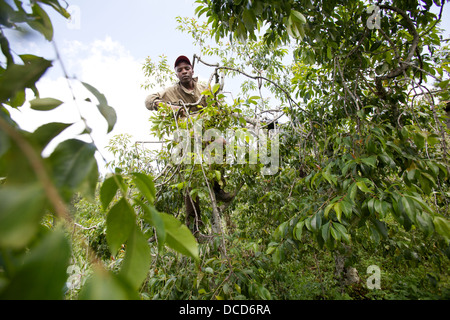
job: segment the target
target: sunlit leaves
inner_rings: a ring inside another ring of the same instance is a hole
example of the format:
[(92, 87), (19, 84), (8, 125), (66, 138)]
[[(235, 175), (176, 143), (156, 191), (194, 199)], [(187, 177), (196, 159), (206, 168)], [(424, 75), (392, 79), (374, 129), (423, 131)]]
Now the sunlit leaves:
[(133, 172), (135, 173), (132, 173), (133, 179), (134, 182), (142, 193), (150, 203), (153, 203), (155, 196), (156, 192), (153, 180), (145, 174), (137, 172)]
[(36, 110), (45, 111), (52, 110), (61, 105), (63, 102), (57, 99), (53, 98), (37, 98), (30, 101), (30, 105), (31, 109)]
[(286, 30), (291, 37), (302, 39), (305, 35), (304, 26), (302, 25), (306, 24), (306, 19), (303, 14), (297, 11), (293, 10), (292, 9), (287, 22)]

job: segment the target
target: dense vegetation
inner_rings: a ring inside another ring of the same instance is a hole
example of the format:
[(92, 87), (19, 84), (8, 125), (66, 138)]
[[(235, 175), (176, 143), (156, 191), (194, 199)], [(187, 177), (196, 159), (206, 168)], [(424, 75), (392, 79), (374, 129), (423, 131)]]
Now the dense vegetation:
[[(64, 102), (39, 95), (34, 85), (53, 62), (33, 55), (14, 56), (4, 32), (0, 32), (3, 58), (0, 74), (0, 289), (0, 299), (361, 299), (449, 299), (450, 247), (448, 133), (447, 105), (449, 98), (449, 48), (438, 27), (444, 1), (386, 0), (373, 7), (362, 1), (323, 1), (295, 0), (266, 2), (245, 0), (223, 1), (198, 0), (196, 14), (206, 22), (179, 17), (179, 29), (191, 36), (199, 51), (193, 63), (220, 62), (211, 66), (210, 90), (205, 92), (207, 107), (202, 110), (203, 126), (225, 132), (230, 129), (244, 133), (236, 138), (236, 151), (250, 143), (250, 132), (275, 126), (268, 148), (272, 153), (279, 147), (280, 165), (271, 173), (264, 163), (174, 163), (172, 156), (178, 141), (170, 138), (176, 129), (193, 130), (193, 118), (177, 119), (163, 108), (151, 115), (154, 136), (167, 142), (157, 152), (137, 145), (126, 135), (114, 137), (109, 147), (115, 158), (109, 165), (115, 172), (105, 177), (99, 177), (95, 144), (73, 139), (61, 142), (48, 157), (41, 156), (45, 146), (71, 124), (49, 123), (32, 132), (23, 131), (7, 111), (30, 103), (32, 109), (45, 111), (59, 107)], [(68, 12), (56, 0), (1, 2), (0, 30), (28, 25), (52, 41), (52, 25), (44, 9), (50, 7), (68, 18)], [(142, 69), (149, 78), (145, 86), (168, 85), (173, 75), (164, 56), (157, 64), (150, 56)], [(203, 223), (195, 237), (184, 223), (184, 194), (188, 192), (200, 199)], [(113, 129), (117, 117), (106, 97), (88, 83), (82, 83), (108, 124), (108, 133)], [(231, 203), (219, 203), (211, 189), (215, 182), (236, 196)], [(228, 95), (229, 81), (241, 85)], [(34, 99), (25, 99), (25, 90), (33, 89)], [(437, 7), (438, 15), (430, 13), (431, 6)], [(262, 160), (262, 149), (255, 156)]]

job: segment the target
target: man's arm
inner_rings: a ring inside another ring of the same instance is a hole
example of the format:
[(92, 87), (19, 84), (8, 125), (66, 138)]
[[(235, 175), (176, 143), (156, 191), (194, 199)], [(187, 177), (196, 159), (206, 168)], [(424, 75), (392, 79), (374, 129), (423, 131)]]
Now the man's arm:
[[(156, 94), (149, 95), (145, 100), (145, 105), (147, 109), (156, 111), (162, 106), (166, 104), (161, 98), (160, 94), (156, 92)], [(179, 112), (178, 116), (184, 116), (184, 113), (185, 115), (184, 109), (178, 110), (182, 107), (179, 106), (171, 105), (172, 110), (176, 112), (180, 111)]]
[(162, 101), (159, 93), (155, 93), (157, 94), (152, 94), (146, 97), (145, 101), (145, 105), (147, 109), (156, 111), (158, 108), (160, 103), (164, 102)]

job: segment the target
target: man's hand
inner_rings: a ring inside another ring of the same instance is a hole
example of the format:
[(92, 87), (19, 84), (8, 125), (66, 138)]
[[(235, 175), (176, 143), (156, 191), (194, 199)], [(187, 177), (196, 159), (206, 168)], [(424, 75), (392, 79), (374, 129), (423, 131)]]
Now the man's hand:
[[(185, 116), (185, 109), (179, 106), (170, 105), (171, 109), (176, 113), (178, 113), (178, 116)], [(155, 110), (157, 110), (162, 107), (166, 106), (166, 103), (165, 103), (161, 101), (156, 101), (154, 102)]]

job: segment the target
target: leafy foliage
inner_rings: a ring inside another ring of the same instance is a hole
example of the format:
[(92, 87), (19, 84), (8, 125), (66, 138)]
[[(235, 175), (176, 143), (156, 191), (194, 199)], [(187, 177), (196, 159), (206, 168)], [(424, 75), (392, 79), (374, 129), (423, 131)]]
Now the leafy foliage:
[[(68, 231), (79, 227), (68, 209), (73, 198), (79, 196), (94, 202), (99, 178), (98, 166), (94, 155), (98, 150), (93, 140), (89, 143), (75, 138), (61, 142), (47, 158), (42, 156), (44, 148), (70, 124), (62, 123), (49, 123), (32, 132), (23, 131), (10, 117), (8, 108), (19, 108), (25, 104), (25, 89), (31, 88), (36, 97), (28, 102), (32, 109), (43, 112), (57, 108), (64, 103), (54, 98), (40, 98), (35, 84), (53, 63), (43, 58), (30, 55), (21, 55), (22, 64), (16, 64), (7, 39), (1, 30), (2, 51), (6, 59), (6, 68), (0, 68), (0, 100), (1, 104), (0, 125), (1, 152), (0, 156), (2, 184), (0, 190), (1, 207), (0, 218), (1, 231), (0, 240), (0, 298), (5, 299), (62, 299), (68, 277), (67, 270), (82, 270), (74, 263), (68, 269), (74, 247), (85, 246), (82, 234), (68, 236)], [(157, 211), (153, 206), (155, 191), (152, 179), (146, 173), (136, 172), (124, 177), (119, 171), (107, 177), (99, 189), (102, 206), (106, 213), (106, 248), (100, 256), (125, 254), (119, 270), (109, 270), (95, 254), (87, 254), (87, 261), (92, 264), (92, 271), (78, 297), (86, 299), (111, 299), (138, 298), (138, 290), (147, 276), (151, 258), (147, 235), (141, 230), (141, 221), (145, 221), (157, 229), (161, 246), (166, 244), (198, 261), (197, 244), (192, 234), (173, 217)], [(1, 1), (1, 26), (5, 28), (19, 29), (21, 24), (26, 23), (45, 37), (48, 41), (52, 41), (53, 29), (50, 19), (40, 3), (48, 5), (67, 18), (69, 14), (58, 1), (32, 1), (26, 4), (15, 0), (14, 7), (5, 1)], [(117, 119), (114, 109), (110, 107), (105, 96), (90, 84), (81, 83), (98, 100), (97, 108), (108, 124), (107, 132), (112, 131)], [(124, 181), (130, 177), (135, 184), (133, 198), (127, 194), (130, 189)], [(31, 6), (32, 12), (27, 14), (22, 5)], [(96, 247), (98, 251), (103, 244), (100, 240)], [(84, 133), (91, 134), (87, 124)], [(48, 220), (48, 215), (53, 216), (53, 220)]]
[[(239, 93), (227, 98), (223, 82), (211, 83), (205, 93), (207, 105), (201, 112), (204, 127), (221, 130), (276, 125), (280, 140), (280, 165), (275, 175), (263, 175), (264, 164), (173, 163), (171, 156), (177, 145), (171, 133), (177, 128), (193, 130), (192, 118), (177, 119), (169, 108), (161, 108), (151, 117), (153, 133), (166, 144), (162, 151), (148, 151), (135, 144), (125, 135), (114, 138), (109, 147), (115, 158), (106, 177), (99, 177), (95, 142), (74, 138), (60, 143), (46, 158), (41, 151), (71, 123), (48, 123), (33, 132), (23, 131), (7, 111), (28, 104), (40, 113), (58, 108), (65, 102), (49, 97), (40, 97), (35, 84), (54, 62), (30, 54), (16, 57), (2, 29), (17, 29), (25, 23), (51, 42), (54, 29), (44, 9), (49, 7), (68, 18), (67, 10), (57, 1), (0, 1), (0, 43), (4, 58), (0, 73), (0, 299), (448, 299), (448, 260), (450, 253), (448, 130), (445, 108), (448, 97), (448, 51), (430, 8), (434, 4), (441, 11), (444, 2), (397, 0), (379, 3), (379, 29), (368, 23), (375, 11), (363, 1), (220, 1), (198, 0), (196, 13), (208, 19), (202, 25), (194, 19), (178, 18), (179, 29), (190, 34), (203, 55), (220, 59), (210, 79), (244, 76)], [(188, 193), (200, 199), (203, 224), (198, 242), (187, 226), (179, 221), (184, 215), (182, 199)], [(162, 86), (175, 78), (163, 55), (157, 65), (149, 57), (142, 71)], [(82, 83), (112, 131), (117, 119), (105, 96), (90, 84)], [(382, 266), (382, 290), (370, 290), (363, 285), (368, 265)], [(344, 256), (343, 269), (351, 266), (358, 270), (362, 281), (347, 286), (337, 267)], [(214, 182), (235, 195), (232, 203), (219, 203), (212, 192)], [(249, 146), (249, 136), (238, 136), (235, 151)], [(151, 89), (154, 81), (142, 85)], [(87, 125), (83, 133), (90, 137)], [(205, 62), (197, 56), (194, 62)]]
[[(448, 224), (448, 152), (445, 129), (444, 113), (424, 84), (427, 76), (443, 81), (435, 76), (437, 70), (442, 77), (445, 73), (443, 66), (431, 67), (430, 55), (421, 52), (426, 45), (432, 53), (440, 43), (433, 15), (428, 11), (432, 3), (415, 4), (399, 1), (380, 5), (381, 29), (369, 29), (365, 22), (369, 19), (364, 2), (342, 3), (337, 1), (315, 4), (309, 1), (276, 1), (270, 4), (259, 1), (198, 1), (198, 15), (206, 14), (212, 26), (211, 32), (219, 38), (228, 34), (238, 39), (255, 39), (257, 30), (265, 23), (270, 25), (263, 36), (264, 44), (275, 48), (294, 39), (303, 39), (302, 44), (293, 48), (295, 61), (289, 69), (292, 73), (289, 95), (302, 99), (303, 103), (283, 109), (291, 121), (283, 128), (286, 135), (284, 154), (285, 168), (278, 178), (291, 186), (291, 205), (296, 213), (288, 214), (289, 219), (281, 223), (274, 233), (275, 241), (289, 237), (301, 242), (304, 230), (312, 232), (319, 245), (334, 249), (341, 243), (350, 244), (355, 230), (366, 229), (371, 240), (377, 242), (388, 237), (390, 225), (385, 222), (391, 217), (408, 231), (414, 226), (430, 236), (435, 231), (446, 240), (441, 245), (448, 246), (448, 234), (444, 230)], [(423, 91), (424, 97), (417, 98), (417, 90)], [(429, 202), (430, 196), (435, 198), (434, 204)], [(434, 126), (427, 121), (434, 118)], [(249, 11), (256, 13), (253, 18)]]

